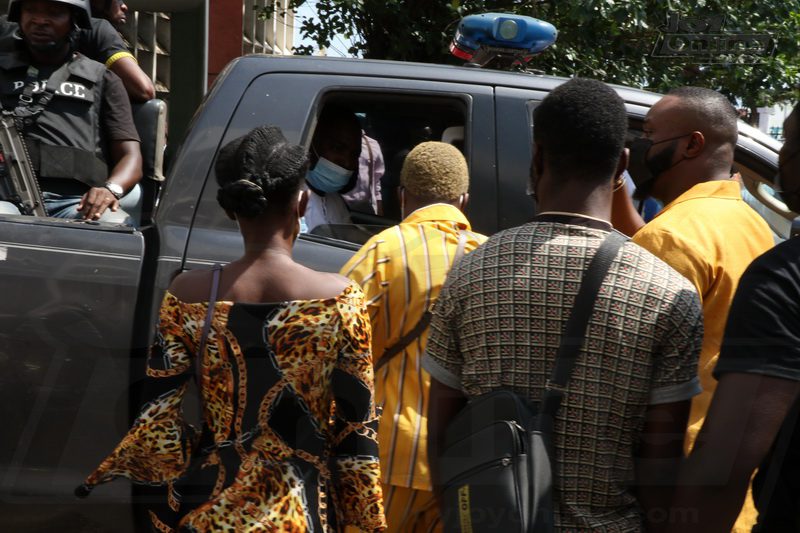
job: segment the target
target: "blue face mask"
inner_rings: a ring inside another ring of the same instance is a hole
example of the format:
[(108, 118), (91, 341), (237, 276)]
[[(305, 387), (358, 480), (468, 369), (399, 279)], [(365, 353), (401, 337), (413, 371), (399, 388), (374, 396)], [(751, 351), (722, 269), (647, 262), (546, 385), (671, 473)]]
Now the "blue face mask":
[(332, 193), (337, 192), (346, 186), (353, 175), (353, 171), (345, 169), (331, 162), (323, 157), (319, 157), (317, 162), (313, 169), (309, 170), (307, 174), (307, 180), (311, 186), (320, 191), (327, 193)]

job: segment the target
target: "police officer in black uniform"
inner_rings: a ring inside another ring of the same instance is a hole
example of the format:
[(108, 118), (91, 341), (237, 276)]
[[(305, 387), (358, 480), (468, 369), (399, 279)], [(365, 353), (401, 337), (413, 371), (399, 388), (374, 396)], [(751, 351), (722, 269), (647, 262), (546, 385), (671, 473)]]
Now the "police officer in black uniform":
[[(119, 8), (115, 11), (97, 11), (93, 9), (90, 29), (81, 29), (77, 47), (77, 51), (93, 59), (102, 63), (120, 77), (132, 101), (146, 101), (155, 97), (155, 89), (152, 81), (139, 67), (135, 57), (131, 54), (121, 36), (112, 24), (119, 21), (119, 12), (125, 17), (125, 11)], [(14, 51), (20, 39), (18, 24), (8, 21), (6, 15), (1, 15), (0, 20), (0, 51)], [(114, 5), (118, 4), (118, 0), (110, 0)]]
[[(0, 54), (0, 101), (4, 110), (14, 112), (22, 129), (42, 190), (48, 216), (126, 223), (132, 222), (125, 212), (119, 209), (119, 199), (140, 180), (142, 163), (138, 136), (132, 120), (130, 104), (122, 82), (102, 64), (89, 59), (73, 50), (78, 28), (89, 28), (89, 0), (12, 0), (9, 5), (8, 20), (19, 23), (24, 45), (20, 50)], [(6, 201), (0, 212), (10, 212)]]
[(117, 31), (121, 30), (127, 20), (128, 7), (124, 0), (90, 0), (91, 7), (93, 16), (107, 20)]

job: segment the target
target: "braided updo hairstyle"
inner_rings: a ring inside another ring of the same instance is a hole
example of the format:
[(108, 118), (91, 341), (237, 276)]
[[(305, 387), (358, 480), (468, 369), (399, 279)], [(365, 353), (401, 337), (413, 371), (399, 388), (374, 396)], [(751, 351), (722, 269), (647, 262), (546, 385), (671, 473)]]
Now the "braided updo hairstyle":
[(239, 216), (249, 218), (258, 216), (268, 210), (284, 210), (296, 195), (304, 181), (309, 162), (306, 149), (301, 146), (289, 143), (277, 126), (261, 126), (230, 142), (221, 149), (215, 164), (216, 178), (220, 188), (217, 194), (217, 199), (221, 207)]

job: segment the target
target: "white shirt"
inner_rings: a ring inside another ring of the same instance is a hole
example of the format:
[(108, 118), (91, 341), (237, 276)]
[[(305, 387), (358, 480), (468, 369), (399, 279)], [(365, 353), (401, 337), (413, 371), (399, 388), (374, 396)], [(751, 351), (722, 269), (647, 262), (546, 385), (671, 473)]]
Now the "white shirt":
[(352, 224), (348, 208), (339, 194), (335, 193), (328, 193), (324, 196), (319, 196), (313, 190), (308, 189), (309, 200), (307, 206), (305, 215), (303, 219), (304, 224), (301, 224), (301, 231), (306, 232), (312, 231), (316, 226), (324, 224)]

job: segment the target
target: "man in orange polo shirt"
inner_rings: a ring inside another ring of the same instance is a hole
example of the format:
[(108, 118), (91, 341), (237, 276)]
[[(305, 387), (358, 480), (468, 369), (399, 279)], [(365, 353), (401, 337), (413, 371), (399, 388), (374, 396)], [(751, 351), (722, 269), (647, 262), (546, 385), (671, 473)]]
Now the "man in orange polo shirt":
[[(652, 107), (645, 118), (642, 137), (631, 145), (629, 170), (640, 195), (653, 197), (665, 204), (663, 210), (650, 222), (631, 225), (615, 219), (615, 226), (634, 229), (633, 240), (663, 260), (694, 284), (702, 300), (705, 331), (698, 369), (703, 393), (693, 399), (686, 439), (687, 450), (691, 448), (707, 412), (716, 384), (712, 374), (717, 361), (728, 312), (740, 277), (750, 262), (774, 245), (772, 233), (765, 221), (741, 199), (741, 184), (730, 177), (738, 133), (736, 110), (725, 97), (711, 89), (684, 87), (670, 92)], [(749, 531), (755, 519), (752, 502), (749, 497), (735, 531)], [(622, 192), (615, 195), (615, 200), (626, 201), (626, 195)]]

